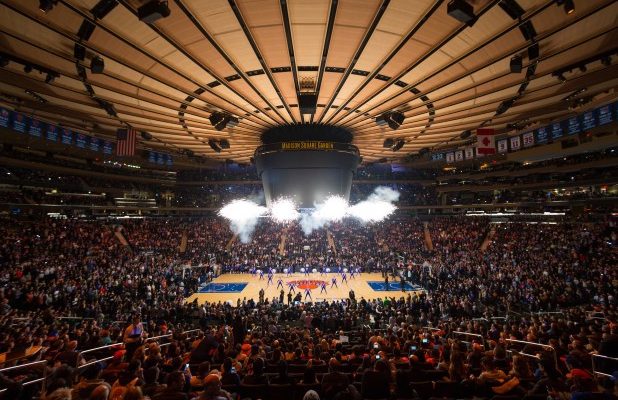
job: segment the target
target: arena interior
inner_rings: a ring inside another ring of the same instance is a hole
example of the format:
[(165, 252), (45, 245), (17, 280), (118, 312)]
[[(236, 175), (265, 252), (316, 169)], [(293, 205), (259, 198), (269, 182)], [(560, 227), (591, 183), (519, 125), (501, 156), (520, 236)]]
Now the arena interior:
[(0, 400), (343, 400), (456, 399), (475, 400), (618, 399), (617, 250), (618, 186), (618, 1), (606, 0), (0, 0)]

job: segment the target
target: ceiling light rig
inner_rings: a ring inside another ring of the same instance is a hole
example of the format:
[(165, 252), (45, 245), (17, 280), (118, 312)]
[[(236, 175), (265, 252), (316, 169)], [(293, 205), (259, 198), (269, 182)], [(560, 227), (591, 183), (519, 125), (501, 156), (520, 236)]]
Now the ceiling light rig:
[(588, 66), (596, 62), (600, 62), (604, 66), (610, 66), (612, 61), (612, 56), (618, 55), (618, 48), (614, 48), (612, 49), (595, 55), (563, 67), (554, 71), (551, 75), (559, 79), (562, 83), (566, 82), (565, 74), (574, 72), (578, 70), (583, 73), (588, 72)]
[(40, 0), (39, 3), (39, 10), (45, 13), (46, 13), (52, 10), (55, 5), (57, 5), (58, 1), (59, 0)]
[(376, 124), (379, 126), (384, 126), (388, 125), (391, 129), (395, 130), (399, 128), (403, 122), (405, 118), (404, 113), (397, 111), (393, 111), (391, 112), (386, 112), (382, 114), (375, 118)]
[(474, 13), (473, 6), (464, 0), (452, 0), (448, 3), (447, 10), (448, 15), (459, 21), (464, 23), (470, 27), (472, 27), (476, 21), (477, 17)]
[(573, 14), (575, 10), (575, 5), (573, 0), (557, 0), (556, 3), (559, 6), (563, 6), (566, 14), (569, 15)]
[(233, 128), (237, 126), (239, 122), (238, 118), (230, 114), (222, 112), (215, 111), (209, 116), (209, 120), (215, 129), (221, 131), (226, 128)]
[(36, 64), (16, 56), (6, 53), (0, 52), (0, 67), (3, 68), (8, 66), (12, 62), (16, 64), (23, 65), (23, 71), (28, 74), (36, 70), (40, 74), (46, 74), (45, 83), (52, 83), (56, 79), (60, 77), (59, 73), (41, 65)]

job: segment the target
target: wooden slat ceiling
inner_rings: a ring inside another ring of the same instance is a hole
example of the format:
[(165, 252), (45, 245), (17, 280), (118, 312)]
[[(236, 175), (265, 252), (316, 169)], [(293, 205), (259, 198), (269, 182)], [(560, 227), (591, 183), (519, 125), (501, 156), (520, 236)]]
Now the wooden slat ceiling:
[[(618, 40), (618, 2), (611, 0), (575, 1), (576, 11), (569, 15), (553, 0), (470, 0), (479, 19), (471, 28), (447, 15), (447, 1), (399, 0), (169, 0), (171, 15), (150, 25), (139, 21), (135, 13), (145, 0), (117, 0), (117, 6), (100, 20), (90, 13), (99, 0), (62, 0), (48, 13), (40, 12), (37, 0), (0, 0), (0, 51), (58, 72), (60, 77), (46, 84), (44, 74), (24, 72), (22, 65), (11, 63), (0, 71), (0, 92), (40, 117), (112, 138), (116, 129), (127, 124), (152, 134), (154, 140), (142, 143), (143, 147), (173, 151), (189, 150), (215, 160), (249, 161), (259, 141), (259, 134), (270, 126), (303, 122), (338, 124), (351, 129), (365, 161), (401, 158), (425, 148), (433, 149), (461, 144), (460, 133), (483, 125), (505, 131), (507, 124), (523, 120), (534, 123), (561, 117), (571, 112), (562, 98), (585, 87), (587, 97), (615, 89), (618, 82), (617, 67), (597, 61), (566, 74), (567, 83), (561, 83), (552, 72), (616, 47)], [(301, 82), (314, 82), (319, 95), (316, 115), (300, 115), (297, 100)], [(240, 123), (234, 128), (216, 131), (207, 119), (213, 111), (224, 111), (239, 117)], [(402, 111), (407, 118), (398, 130), (376, 126), (375, 117), (392, 110)], [(85, 19), (97, 25), (89, 40), (81, 41), (76, 35)], [(514, 54), (524, 55), (524, 71), (510, 74), (509, 61)], [(208, 146), (208, 139), (228, 139), (231, 147), (217, 154)], [(97, 54), (105, 60), (104, 74), (91, 74), (90, 59)], [(397, 152), (382, 147), (385, 138), (405, 139), (405, 145)], [(502, 6), (517, 3), (525, 13), (514, 20)], [(78, 41), (88, 50), (85, 61), (75, 59), (74, 46)], [(528, 48), (537, 44), (540, 58), (531, 61), (527, 56)], [(47, 100), (44, 104), (35, 101), (23, 90), (30, 89)], [(501, 103), (514, 98), (513, 104), (505, 113), (496, 113)], [(533, 26), (536, 35), (526, 38), (519, 26)], [(101, 106), (101, 100), (112, 105), (116, 113), (111, 115)]]

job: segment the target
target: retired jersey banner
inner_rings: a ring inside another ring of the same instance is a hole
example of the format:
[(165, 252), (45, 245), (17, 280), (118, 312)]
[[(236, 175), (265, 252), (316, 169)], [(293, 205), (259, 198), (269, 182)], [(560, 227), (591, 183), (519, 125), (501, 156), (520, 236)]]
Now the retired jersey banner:
[(113, 152), (113, 143), (108, 141), (104, 141), (103, 146), (103, 153), (107, 155), (111, 155)]
[(522, 135), (523, 148), (524, 146), (525, 148), (534, 146), (534, 132), (527, 132)]
[(76, 136), (76, 146), (80, 148), (84, 149), (86, 148), (87, 140), (87, 136), (81, 133), (77, 133)]
[(94, 137), (90, 137), (90, 144), (89, 146), (90, 150), (95, 151), (99, 151), (100, 145), (100, 139)]
[(515, 136), (510, 138), (510, 147), (511, 151), (516, 151), (520, 149), (521, 147), (521, 140), (520, 136)]
[(455, 152), (455, 161), (459, 162), (464, 160), (464, 154), (463, 150), (459, 150)]
[(444, 153), (435, 153), (434, 155), (433, 153), (431, 157), (433, 161), (439, 161), (444, 159)]
[(508, 139), (503, 139), (498, 141), (497, 142), (497, 147), (498, 153), (507, 153), (508, 151)]
[(446, 153), (446, 161), (447, 163), (451, 163), (455, 161), (454, 160), (455, 157), (453, 152), (448, 152), (450, 153)]
[(477, 129), (477, 141), (476, 145), (477, 151), (477, 155), (495, 154), (496, 151), (495, 146), (494, 129), (486, 129)]
[(562, 124), (560, 122), (556, 122), (552, 124), (551, 125), (551, 135), (552, 139), (557, 139), (563, 136), (564, 133)]
[(474, 147), (466, 147), (465, 150), (465, 159), (469, 160), (474, 158)]

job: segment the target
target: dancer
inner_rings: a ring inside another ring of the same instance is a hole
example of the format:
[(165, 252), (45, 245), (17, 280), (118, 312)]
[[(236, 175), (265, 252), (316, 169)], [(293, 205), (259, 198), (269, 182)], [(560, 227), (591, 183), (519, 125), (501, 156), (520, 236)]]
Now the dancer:
[(311, 289), (307, 287), (305, 290), (305, 293), (304, 300), (307, 301), (307, 296), (312, 302)]
[(269, 271), (268, 276), (267, 286), (271, 285), (269, 284), (274, 284), (273, 280), (273, 276), (272, 271)]
[(259, 280), (263, 280), (264, 278), (264, 273), (262, 269), (260, 269), (258, 270), (259, 274)]
[(277, 287), (278, 290), (280, 286), (281, 288), (282, 289), (284, 288), (283, 283), (283, 282), (282, 278), (278, 278), (278, 282)]
[(345, 282), (347, 284), (348, 283), (347, 278), (346, 272), (344, 272), (346, 271), (342, 272), (342, 283)]
[(327, 289), (326, 287), (327, 285), (325, 281), (322, 281), (321, 284), (321, 290), (320, 294), (323, 293), (327, 294)]
[(334, 285), (334, 287), (338, 288), (337, 281), (336, 277), (333, 277), (331, 281), (331, 289)]
[(288, 284), (290, 294), (291, 293), (296, 293), (295, 291), (295, 287), (294, 283), (290, 282)]

